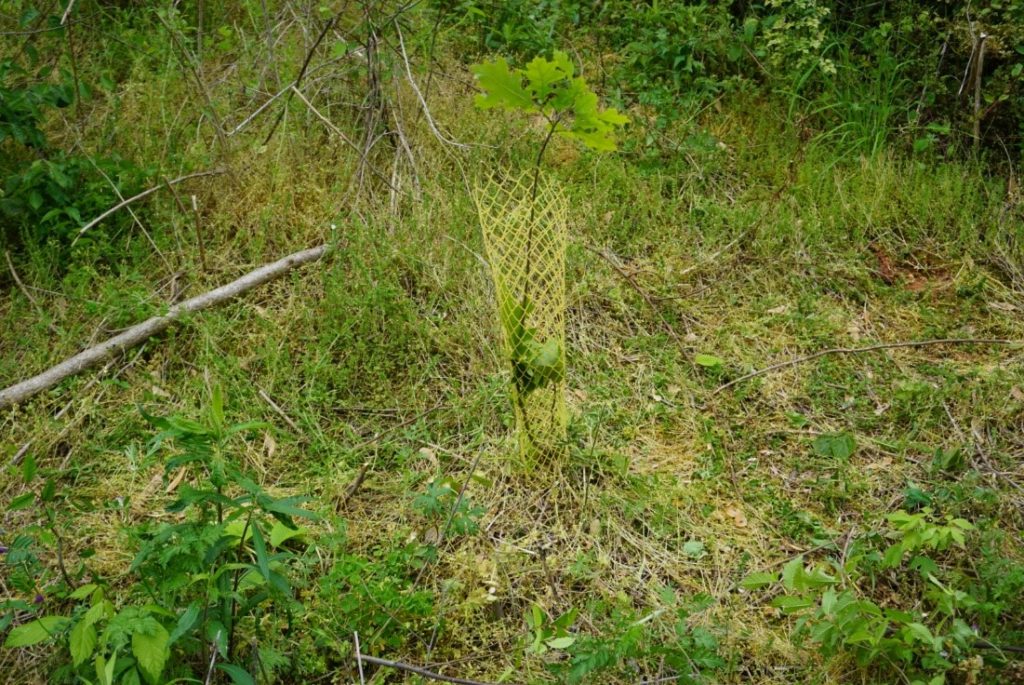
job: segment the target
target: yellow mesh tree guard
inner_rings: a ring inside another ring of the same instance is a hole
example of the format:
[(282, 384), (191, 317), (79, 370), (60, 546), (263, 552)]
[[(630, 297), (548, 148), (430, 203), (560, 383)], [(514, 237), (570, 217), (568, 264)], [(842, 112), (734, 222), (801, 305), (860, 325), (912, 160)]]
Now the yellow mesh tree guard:
[(511, 393), (521, 450), (524, 455), (537, 456), (560, 453), (566, 448), (565, 363), (565, 257), (567, 234), (568, 203), (558, 187), (549, 181), (540, 180), (534, 195), (534, 172), (528, 171), (516, 178), (491, 176), (477, 186), (474, 196), (482, 229), (485, 248), (496, 292), (498, 316), (502, 328), (504, 351), (512, 372)]

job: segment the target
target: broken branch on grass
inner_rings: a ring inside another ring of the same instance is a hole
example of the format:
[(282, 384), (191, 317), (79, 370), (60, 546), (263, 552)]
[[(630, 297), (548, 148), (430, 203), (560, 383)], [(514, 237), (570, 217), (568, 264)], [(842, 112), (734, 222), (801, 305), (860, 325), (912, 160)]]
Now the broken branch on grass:
[(282, 276), (297, 267), (321, 259), (331, 248), (325, 244), (320, 246), (294, 253), (277, 261), (258, 268), (230, 283), (170, 307), (166, 314), (152, 317), (99, 344), (88, 348), (66, 360), (35, 376), (0, 391), (0, 410), (19, 404), (40, 393), (120, 352), (140, 344), (149, 338), (163, 331), (187, 314), (197, 312), (226, 302), (254, 288)]
[(271, 397), (261, 388), (258, 390), (258, 394), (286, 423), (297, 433), (301, 433), (300, 429), (295, 423)]
[(434, 121), (424, 97), (413, 77), (408, 55), (407, 55), (401, 30), (398, 22), (396, 18), (394, 24), (399, 42), (400, 52), (404, 62), (407, 78), (419, 101), (429, 127), (435, 136), (443, 143), (459, 148), (469, 148), (470, 146), (446, 137), (441, 133)]
[(357, 662), (363, 662), (396, 669), (416, 674), (429, 679), (461, 685), (492, 685), (480, 681), (444, 675), (434, 672), (422, 667), (402, 662), (394, 661), (365, 655), (357, 654)]
[(744, 375), (730, 381), (718, 387), (712, 394), (717, 394), (730, 387), (750, 379), (826, 356), (837, 354), (856, 354), (888, 349), (932, 346), (937, 345), (1001, 345), (1014, 346), (1024, 344), (1024, 340), (1000, 339), (977, 339), (954, 338), (950, 339), (937, 339), (879, 344), (855, 348), (831, 348), (776, 364), (764, 368)]
[(681, 343), (678, 333), (674, 329), (665, 317), (661, 310), (655, 303), (650, 295), (646, 290), (642, 288), (633, 276), (627, 272), (606, 253), (589, 245), (584, 245), (585, 249), (594, 253), (606, 261), (645, 301), (652, 310), (658, 314), (663, 324), (665, 329), (669, 334), (677, 343)]
[(155, 192), (163, 187), (170, 187), (179, 183), (195, 178), (223, 174), (227, 171), (223, 167), (214, 169), (188, 174), (169, 181), (165, 179), (163, 183), (152, 187), (120, 202), (85, 224), (79, 231), (72, 243), (72, 245), (88, 230), (112, 214), (136, 201), (144, 198)]
[[(33, 307), (35, 307), (40, 315), (45, 318), (45, 312), (34, 297), (30, 293), (27, 289), (16, 271), (9, 253), (6, 249), (4, 252), (9, 270), (14, 281), (23, 294)], [(55, 335), (59, 335), (59, 331), (52, 321), (48, 321), (47, 325), (50, 331)]]

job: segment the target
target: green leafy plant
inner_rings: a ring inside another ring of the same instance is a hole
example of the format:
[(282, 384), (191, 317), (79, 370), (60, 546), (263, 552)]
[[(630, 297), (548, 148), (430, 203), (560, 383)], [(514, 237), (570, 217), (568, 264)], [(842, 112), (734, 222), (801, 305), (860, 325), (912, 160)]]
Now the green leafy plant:
[(439, 535), (453, 533), (457, 535), (475, 534), (479, 529), (478, 520), (484, 512), (483, 508), (474, 505), (469, 497), (458, 489), (458, 485), (452, 477), (434, 478), (429, 483), (426, 491), (416, 496), (412, 503), (413, 509), (422, 515)]
[(579, 611), (574, 607), (557, 618), (553, 619), (539, 606), (535, 604), (526, 612), (525, 619), (529, 632), (530, 638), (526, 648), (526, 654), (540, 655), (550, 650), (566, 650), (574, 644), (577, 638), (569, 632), (572, 628)]
[[(529, 188), (517, 181), (509, 190), (493, 180), (478, 205), (498, 298), (498, 311), (513, 377), (513, 397), (525, 445), (535, 446), (550, 436), (539, 441), (527, 398), (540, 389), (553, 388), (549, 410), (535, 418), (558, 427), (556, 433), (564, 434), (564, 403), (557, 388), (565, 378), (564, 301), (565, 204), (560, 194), (549, 188), (538, 214), (540, 174), (544, 154), (556, 132), (596, 150), (615, 150), (615, 132), (629, 120), (612, 108), (600, 109), (597, 96), (582, 77), (575, 75), (575, 67), (565, 52), (555, 51), (551, 60), (538, 55), (523, 68), (512, 68), (503, 57), (471, 67), (483, 92), (476, 96), (476, 106), (481, 109), (500, 109), (541, 116), (548, 128), (534, 160)], [(565, 441), (562, 434), (553, 442)]]
[[(660, 670), (671, 672), (673, 681), (693, 685), (708, 681), (707, 676), (725, 664), (719, 655), (717, 639), (708, 630), (690, 625), (691, 616), (709, 607), (713, 600), (707, 596), (699, 596), (690, 601), (678, 601), (673, 592), (666, 589), (661, 592), (667, 606), (640, 618), (631, 610), (616, 609), (611, 612), (611, 625), (603, 635), (581, 635), (565, 648), (570, 655), (569, 663), (555, 664), (552, 668), (570, 684), (590, 682), (600, 673), (619, 672), (636, 679), (638, 669), (654, 666)], [(666, 612), (671, 618), (671, 636), (660, 635), (657, 619)]]
[(328, 572), (319, 579), (316, 610), (312, 617), (318, 640), (340, 650), (354, 632), (358, 631), (363, 649), (398, 650), (417, 631), (432, 624), (435, 618), (434, 595), (430, 590), (415, 587), (415, 578), (421, 568), (433, 558), (434, 552), (428, 546), (410, 542), (401, 542), (389, 547), (382, 546), (365, 556), (341, 552), (337, 553)]
[[(143, 173), (139, 168), (115, 155), (92, 158), (53, 148), (45, 133), (43, 123), (48, 110), (67, 108), (75, 99), (76, 85), (70, 74), (62, 74), (59, 82), (52, 82), (52, 66), (44, 65), (33, 71), (12, 59), (0, 61), (0, 144), (6, 153), (0, 162), (0, 234), (8, 244), (21, 241), (34, 245), (53, 243), (62, 259), (67, 256), (72, 238), (86, 219), (106, 209), (118, 199), (117, 193), (132, 194), (141, 183)], [(79, 96), (91, 92), (84, 84), (78, 82)], [(28, 56), (30, 62), (38, 62), (40, 58), (34, 52)], [(99, 235), (89, 236), (102, 244), (105, 240)]]
[(471, 67), (479, 86), (485, 92), (476, 96), (475, 105), (481, 109), (499, 108), (529, 114), (539, 114), (548, 122), (548, 134), (538, 154), (537, 166), (553, 134), (557, 133), (578, 141), (595, 150), (612, 151), (616, 149), (615, 130), (627, 124), (629, 119), (613, 108), (600, 109), (597, 94), (591, 90), (582, 76), (574, 76), (574, 65), (566, 53), (556, 50), (551, 61), (538, 55), (523, 68), (512, 68), (503, 57)]
[[(786, 615), (797, 616), (794, 637), (798, 642), (809, 641), (824, 655), (850, 654), (860, 667), (884, 673), (889, 665), (898, 664), (918, 683), (942, 683), (947, 672), (974, 652), (979, 640), (977, 631), (965, 620), (979, 607), (979, 602), (965, 591), (954, 586), (962, 581), (956, 573), (943, 580), (941, 570), (934, 560), (922, 553), (941, 552), (964, 545), (966, 533), (974, 528), (965, 520), (947, 516), (946, 525), (935, 523), (928, 507), (917, 513), (894, 512), (885, 518), (891, 526), (886, 535), (869, 534), (850, 541), (842, 561), (830, 559), (810, 565), (802, 554), (788, 562), (780, 572), (752, 573), (739, 584), (749, 591), (779, 583), (785, 592), (771, 602)], [(889, 582), (898, 582), (921, 598), (910, 607), (894, 607), (873, 596), (870, 589)]]
[(945, 517), (946, 525), (935, 523), (931, 515), (933, 513), (931, 507), (925, 507), (921, 511), (913, 513), (902, 511), (893, 512), (886, 517), (894, 530), (892, 534), (896, 541), (885, 551), (884, 564), (891, 567), (898, 566), (906, 554), (921, 551), (944, 551), (955, 545), (962, 548), (965, 544), (966, 534), (974, 528), (972, 524), (964, 519), (950, 516)]
[(812, 446), (814, 453), (820, 456), (831, 458), (841, 461), (848, 461), (856, 450), (856, 442), (853, 436), (846, 433), (827, 433), (819, 436), (813, 441)]
[[(196, 477), (199, 485), (182, 484), (168, 511), (183, 518), (178, 522), (145, 523), (131, 528), (127, 534), (139, 549), (128, 571), (144, 594), (128, 598), (122, 606), (116, 606), (99, 579), (72, 589), (65, 598), (79, 604), (70, 616), (46, 615), (12, 629), (4, 646), (26, 647), (54, 637), (67, 641), (71, 659), (67, 675), (104, 685), (164, 682), (175, 677), (192, 678), (210, 673), (211, 663), (237, 683), (254, 682), (250, 670), (268, 668), (261, 656), (278, 623), (289, 627), (302, 608), (296, 597), (293, 567), (307, 538), (307, 531), (297, 526), (294, 518), (316, 518), (312, 513), (298, 507), (304, 497), (272, 497), (237, 466), (231, 450), (232, 437), (266, 425), (257, 422), (226, 425), (221, 393), (215, 390), (206, 421), (144, 415), (160, 432), (152, 441), (150, 456), (167, 447), (175, 452), (164, 464), (167, 475), (187, 467)], [(243, 645), (257, 645), (247, 654)]]

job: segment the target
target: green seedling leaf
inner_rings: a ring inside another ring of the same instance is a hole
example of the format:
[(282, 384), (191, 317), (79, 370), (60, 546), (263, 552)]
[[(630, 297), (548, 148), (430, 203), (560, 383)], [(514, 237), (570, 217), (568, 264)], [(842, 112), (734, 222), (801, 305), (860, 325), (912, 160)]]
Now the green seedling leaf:
[(779, 574), (772, 572), (757, 572), (749, 575), (739, 582), (739, 586), (749, 590), (759, 589), (771, 585), (779, 580)]
[(302, 496), (293, 496), (272, 501), (266, 505), (266, 510), (273, 514), (279, 514), (284, 516), (306, 518), (306, 519), (315, 520), (319, 518), (316, 513), (294, 506), (297, 504), (309, 501), (310, 498)]
[(513, 71), (503, 57), (498, 57), (494, 61), (473, 65), (469, 67), (476, 77), (480, 88), (486, 92), (476, 95), (475, 102), (476, 106), (481, 109), (498, 108), (528, 112), (535, 111), (535, 106), (529, 92), (523, 85), (523, 78), (518, 70)]
[(787, 562), (783, 567), (781, 576), (784, 587), (788, 590), (795, 589), (798, 578), (804, 573), (803, 560), (803, 556), (799, 556)]
[(697, 354), (694, 359), (695, 363), (699, 366), (706, 368), (718, 368), (722, 367), (724, 363), (722, 359), (716, 356), (708, 354)]
[(856, 450), (856, 443), (854, 439), (851, 435), (844, 433), (837, 434), (825, 434), (820, 436), (815, 439), (812, 446), (815, 453), (820, 456), (833, 458), (844, 461), (848, 460)]
[(690, 540), (683, 545), (682, 551), (687, 556), (694, 559), (698, 559), (706, 555), (705, 546), (703, 542), (696, 540)]
[(528, 88), (533, 97), (537, 102), (544, 103), (556, 92), (555, 84), (561, 81), (572, 78), (574, 70), (573, 65), (567, 54), (561, 51), (555, 51), (552, 60), (548, 60), (540, 56), (536, 57), (525, 66), (524, 73), (528, 83)]
[(815, 602), (809, 598), (794, 596), (781, 596), (776, 598), (771, 602), (772, 606), (781, 609), (783, 613), (790, 614), (795, 613), (814, 606)]
[(255, 679), (244, 669), (236, 665), (230, 664), (218, 664), (217, 668), (226, 673), (227, 673), (234, 685), (256, 685)]
[(71, 599), (80, 600), (89, 596), (98, 586), (93, 583), (88, 583), (77, 588), (67, 596)]
[(254, 521), (251, 527), (253, 535), (253, 543), (259, 569), (264, 578), (269, 580), (270, 576), (269, 559), (267, 552), (266, 545), (262, 533), (258, 524)]
[(37, 471), (37, 465), (34, 457), (31, 453), (26, 456), (22, 466), (22, 470), (23, 482), (26, 484), (30, 483), (34, 477)]
[(562, 637), (559, 637), (546, 640), (545, 643), (549, 648), (563, 650), (571, 646), (576, 642), (576, 638), (573, 636), (566, 636)]
[(200, 609), (198, 604), (192, 603), (180, 617), (168, 640), (168, 646), (172, 645), (179, 639), (190, 631), (195, 624), (200, 614)]
[(302, 527), (296, 528), (290, 527), (279, 521), (276, 521), (270, 532), (269, 540), (271, 545), (276, 548), (281, 546), (286, 541), (293, 538), (301, 538), (308, 534), (308, 529)]

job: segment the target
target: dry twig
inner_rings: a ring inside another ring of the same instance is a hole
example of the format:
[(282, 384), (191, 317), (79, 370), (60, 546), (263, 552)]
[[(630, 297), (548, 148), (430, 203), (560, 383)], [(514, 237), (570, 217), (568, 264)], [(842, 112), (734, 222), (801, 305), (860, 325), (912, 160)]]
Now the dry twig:
[(163, 183), (152, 187), (120, 202), (85, 224), (79, 231), (72, 243), (72, 245), (89, 229), (119, 210), (137, 201), (146, 197), (164, 187), (169, 187), (190, 179), (207, 176), (217, 175), (225, 173), (225, 169), (219, 168), (185, 175), (169, 181), (165, 179)]
[[(8, 267), (12, 277), (18, 287), (26, 298), (37, 310), (41, 317), (45, 318), (45, 312), (34, 297), (30, 293), (20, 278), (13, 265), (9, 252), (5, 250), (4, 252)], [(47, 326), (52, 333), (59, 336), (60, 332), (53, 323), (52, 321), (48, 321)]]
[(856, 348), (831, 348), (808, 355), (772, 365), (736, 378), (718, 387), (712, 394), (717, 394), (730, 387), (747, 380), (779, 370), (817, 359), (825, 356), (837, 354), (855, 354), (888, 349), (933, 346), (938, 345), (1024, 345), (1024, 340), (998, 339), (957, 339), (939, 339), (879, 344)]
[(357, 655), (357, 660), (359, 661), (392, 668), (416, 674), (429, 679), (461, 685), (490, 685), (490, 684), (474, 680), (450, 676), (446, 676), (429, 670), (422, 667), (402, 662), (395, 661), (364, 655)]
[(589, 245), (583, 245), (587, 250), (592, 252), (606, 261), (645, 301), (652, 310), (658, 314), (666, 331), (676, 342), (681, 344), (681, 340), (678, 334), (665, 317), (661, 310), (655, 303), (649, 293), (643, 288), (639, 284), (633, 276), (627, 272), (608, 254)]

